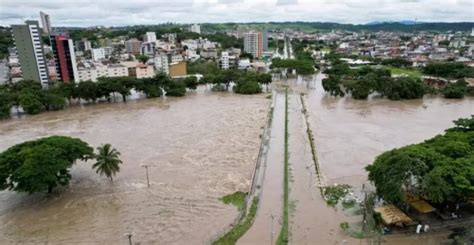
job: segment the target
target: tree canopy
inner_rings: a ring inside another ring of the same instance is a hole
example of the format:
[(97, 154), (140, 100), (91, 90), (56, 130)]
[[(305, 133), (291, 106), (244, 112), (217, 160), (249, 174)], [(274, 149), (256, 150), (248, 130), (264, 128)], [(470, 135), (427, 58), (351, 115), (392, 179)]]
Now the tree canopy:
[(67, 185), (71, 178), (70, 169), (77, 160), (87, 160), (93, 157), (93, 149), (86, 143), (79, 139), (62, 136), (51, 136), (21, 143), (11, 147), (0, 154), (0, 190), (10, 190), (30, 193), (46, 191), (51, 192), (55, 187)]
[(409, 145), (401, 148), (388, 151), (378, 156), (372, 165), (367, 165), (366, 169), (369, 173), (368, 178), (375, 185), (378, 196), (391, 203), (400, 203), (404, 201), (404, 192), (411, 192), (427, 198), (430, 202), (439, 204), (448, 203), (458, 203), (464, 201), (474, 194), (474, 116), (454, 121), (456, 126), (447, 130), (443, 135), (439, 135), (419, 144)]

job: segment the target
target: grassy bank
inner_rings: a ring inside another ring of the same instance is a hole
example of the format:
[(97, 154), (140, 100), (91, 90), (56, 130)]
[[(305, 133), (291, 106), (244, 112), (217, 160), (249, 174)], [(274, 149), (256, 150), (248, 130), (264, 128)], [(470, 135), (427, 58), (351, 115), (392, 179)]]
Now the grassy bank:
[(258, 202), (259, 201), (257, 197), (255, 197), (252, 202), (252, 204), (249, 211), (239, 223), (235, 226), (232, 229), (219, 239), (213, 242), (212, 244), (215, 245), (232, 245), (236, 243), (238, 239), (244, 235), (250, 228), (251, 227), (257, 212)]
[(421, 79), (421, 78), (423, 75), (420, 70), (415, 69), (401, 68), (400, 68), (388, 66), (385, 68), (387, 68), (391, 71), (392, 75), (403, 75), (416, 79)]
[(241, 192), (239, 191), (232, 194), (227, 195), (221, 198), (222, 201), (226, 204), (230, 204), (234, 205), (239, 209), (237, 210), (242, 211), (245, 207), (245, 200), (247, 193)]
[(289, 231), (289, 173), (289, 168), (288, 163), (289, 165), (288, 139), (289, 135), (288, 134), (288, 89), (286, 89), (285, 94), (285, 124), (284, 147), (284, 174), (283, 207), (283, 217), (281, 230), (276, 244), (287, 244), (289, 239), (288, 237)]

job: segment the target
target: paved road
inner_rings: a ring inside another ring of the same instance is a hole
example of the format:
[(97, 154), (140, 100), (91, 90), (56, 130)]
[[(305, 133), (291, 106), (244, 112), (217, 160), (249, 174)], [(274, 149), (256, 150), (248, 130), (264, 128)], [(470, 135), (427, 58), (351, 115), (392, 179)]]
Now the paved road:
[[(285, 109), (285, 97), (284, 93), (276, 93), (275, 104), (271, 128), (271, 136), (269, 142), (269, 147), (265, 164), (265, 169), (263, 181), (261, 188), (261, 197), (255, 221), (250, 229), (238, 242), (238, 244), (250, 245), (257, 244), (271, 244), (272, 238), (272, 230), (274, 231), (273, 236), (273, 243), (277, 240), (281, 226), (280, 223), (283, 210), (282, 204), (283, 198), (283, 170), (284, 148), (284, 131)], [(272, 223), (272, 214), (275, 220)]]

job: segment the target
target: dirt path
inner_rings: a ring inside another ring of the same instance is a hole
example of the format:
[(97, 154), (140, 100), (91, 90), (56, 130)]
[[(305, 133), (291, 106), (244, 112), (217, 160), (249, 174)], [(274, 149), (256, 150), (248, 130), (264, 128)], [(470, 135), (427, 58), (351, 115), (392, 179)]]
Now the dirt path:
[[(285, 95), (282, 93), (276, 93), (275, 104), (271, 128), (271, 135), (269, 143), (269, 147), (265, 164), (265, 170), (261, 192), (260, 203), (254, 223), (250, 229), (238, 242), (238, 244), (270, 244), (275, 242), (281, 227), (280, 222), (282, 214), (283, 173), (284, 143)], [(272, 223), (272, 214), (274, 218)], [(273, 229), (273, 238), (272, 236)]]

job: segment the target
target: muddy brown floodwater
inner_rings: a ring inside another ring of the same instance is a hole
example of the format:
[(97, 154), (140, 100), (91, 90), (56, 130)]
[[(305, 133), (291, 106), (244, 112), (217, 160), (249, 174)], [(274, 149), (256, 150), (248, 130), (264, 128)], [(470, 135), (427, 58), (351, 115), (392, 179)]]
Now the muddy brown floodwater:
[[(192, 93), (183, 98), (152, 99), (70, 108), (64, 111), (45, 113), (25, 118), (0, 121), (0, 151), (23, 141), (51, 135), (64, 135), (80, 138), (96, 148), (102, 143), (110, 143), (121, 152), (124, 163), (113, 183), (96, 175), (91, 168), (92, 162), (79, 163), (73, 167), (71, 186), (52, 195), (41, 194), (27, 195), (6, 191), (0, 192), (0, 244), (22, 243), (27, 244), (49, 242), (53, 244), (129, 244), (124, 233), (133, 232), (133, 242), (144, 244), (205, 244), (217, 232), (232, 222), (237, 215), (236, 207), (222, 204), (217, 198), (235, 191), (247, 191), (259, 148), (261, 129), (265, 122), (269, 100), (262, 95), (254, 96), (208, 93), (201, 91), (196, 94)], [(147, 187), (144, 167), (140, 166), (145, 163), (153, 165), (149, 170), (151, 188)]]

